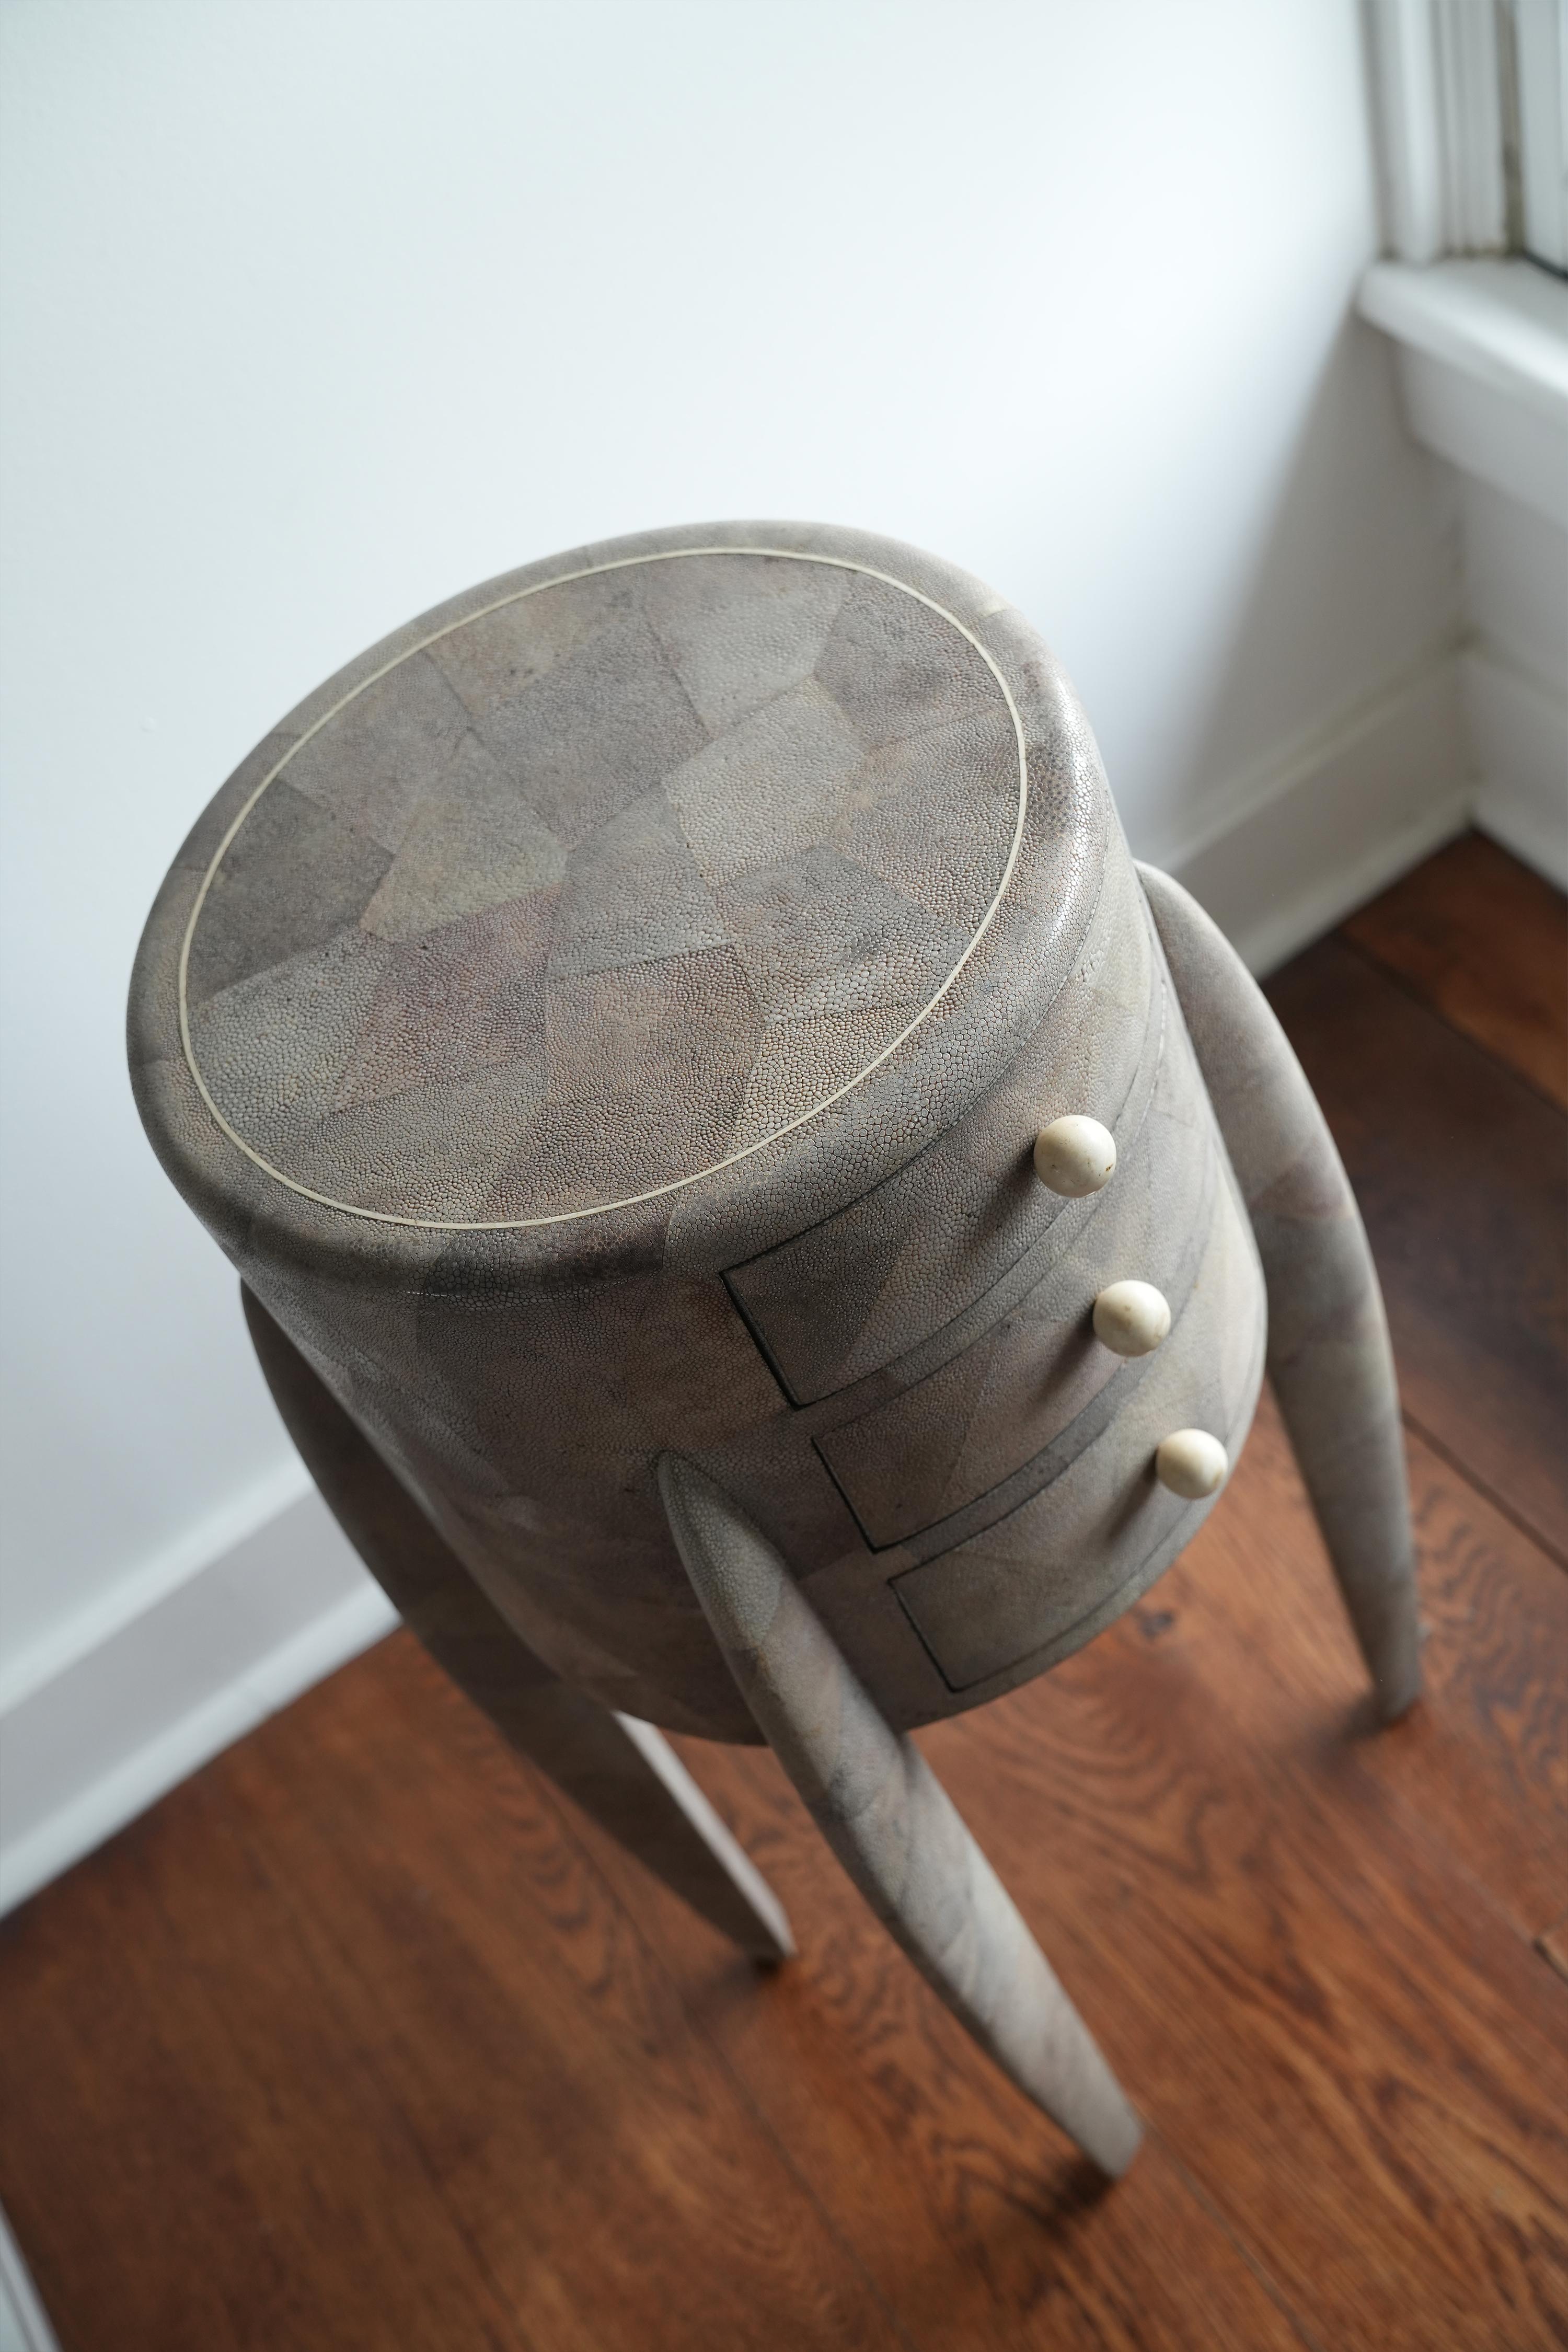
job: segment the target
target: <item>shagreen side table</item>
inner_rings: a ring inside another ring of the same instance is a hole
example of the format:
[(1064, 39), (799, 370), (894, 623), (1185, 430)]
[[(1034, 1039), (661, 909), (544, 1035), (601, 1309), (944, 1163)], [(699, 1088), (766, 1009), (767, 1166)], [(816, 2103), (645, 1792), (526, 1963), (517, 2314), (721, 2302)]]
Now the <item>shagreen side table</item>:
[(345, 1530), (419, 1637), (510, 1739), (710, 1920), (763, 1958), (792, 1949), (780, 1906), (653, 1727), (773, 1747), (840, 1862), (913, 1960), (994, 2059), (1110, 2174), (1126, 2168), (1140, 2135), (1134, 2114), (1005, 1891), (907, 1735), (1045, 1672), (1138, 1599), (1195, 1533), (1244, 1440), (1267, 1361), (1384, 1714), (1398, 1715), (1419, 1686), (1411, 1549), (1394, 1381), (1379, 1293), (1348, 1182), (1300, 1067), (1245, 969), (1176, 884), (1131, 862), (1083, 714), (1035, 630), (975, 580), (914, 549), (837, 528), (752, 522), (658, 531), (540, 562), (429, 613), (356, 660), (284, 719), (217, 794), (177, 857), (148, 924), (132, 990), (131, 1053), (141, 1114), (169, 1175), (241, 1272), (251, 1333), (285, 1422)]

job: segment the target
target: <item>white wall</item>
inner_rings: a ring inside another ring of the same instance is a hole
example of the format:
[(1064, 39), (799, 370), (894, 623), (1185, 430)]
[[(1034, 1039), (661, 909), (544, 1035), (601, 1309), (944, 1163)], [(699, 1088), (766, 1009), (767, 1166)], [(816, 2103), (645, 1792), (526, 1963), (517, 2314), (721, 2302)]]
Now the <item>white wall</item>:
[(466, 583), (563, 545), (669, 520), (737, 515), (827, 516), (932, 545), (1015, 596), (1058, 645), (1087, 700), (1135, 847), (1187, 868), (1257, 953), (1280, 949), (1451, 823), (1465, 761), (1453, 718), (1454, 554), (1432, 464), (1401, 433), (1383, 342), (1347, 313), (1376, 233), (1355, 0), (795, 0), (765, 8), (723, 0), (12, 0), (4, 18), (7, 546), (3, 620), (9, 820), (7, 1517), (0, 1656), (26, 1705), (117, 1616), (182, 1584), (226, 1529), (261, 1525), (294, 1488), (285, 1442), (246, 1355), (229, 1273), (167, 1186), (139, 1135), (121, 1064), (122, 993), (142, 915), (190, 818), (270, 720), (366, 641)]

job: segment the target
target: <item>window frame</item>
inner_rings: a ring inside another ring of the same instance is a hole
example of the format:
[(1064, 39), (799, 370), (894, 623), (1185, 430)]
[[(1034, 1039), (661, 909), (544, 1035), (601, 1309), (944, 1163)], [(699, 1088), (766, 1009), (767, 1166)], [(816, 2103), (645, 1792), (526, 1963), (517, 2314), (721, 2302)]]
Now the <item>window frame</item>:
[(1568, 270), (1568, 193), (1564, 182), (1568, 89), (1568, 0), (1367, 0), (1388, 251), (1400, 261), (1421, 266), (1456, 256), (1522, 255), (1557, 271)]

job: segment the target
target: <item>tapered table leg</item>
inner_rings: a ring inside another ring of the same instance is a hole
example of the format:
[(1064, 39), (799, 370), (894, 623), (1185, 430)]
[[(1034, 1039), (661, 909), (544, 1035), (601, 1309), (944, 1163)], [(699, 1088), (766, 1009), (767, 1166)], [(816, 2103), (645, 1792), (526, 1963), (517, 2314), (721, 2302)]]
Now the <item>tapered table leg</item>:
[(276, 1322), (248, 1290), (243, 1295), (247, 1319), (263, 1371), (284, 1422), (322, 1494), (367, 1567), (431, 1655), (518, 1750), (714, 1927), (759, 1960), (783, 1960), (795, 1948), (779, 1901), (661, 1735), (653, 1727), (613, 1713), (556, 1677), (500, 1615), (416, 1502)]
[(1179, 885), (1153, 868), (1139, 868), (1204, 1077), (1255, 1232), (1268, 1292), (1268, 1373), (1385, 1720), (1401, 1715), (1420, 1693), (1418, 1612), (1397, 1383), (1380, 1287), (1353, 1194), (1317, 1100), (1272, 1010), (1224, 936)]
[(1122, 2174), (1138, 2147), (1142, 2128), (1099, 2050), (984, 1856), (911, 1741), (895, 1733), (878, 1711), (770, 1544), (710, 1479), (679, 1458), (666, 1454), (658, 1474), (671, 1529), (705, 1612), (752, 1713), (839, 1861), (877, 1914), (957, 2017), (1020, 2088), (1057, 2121), (1110, 2176)]

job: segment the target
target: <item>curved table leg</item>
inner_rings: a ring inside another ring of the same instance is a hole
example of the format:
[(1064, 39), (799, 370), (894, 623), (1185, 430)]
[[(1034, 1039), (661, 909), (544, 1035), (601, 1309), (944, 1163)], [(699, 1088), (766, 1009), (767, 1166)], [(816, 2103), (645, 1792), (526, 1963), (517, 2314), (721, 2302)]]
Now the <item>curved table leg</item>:
[(787, 1920), (775, 1896), (658, 1729), (611, 1712), (557, 1678), (513, 1631), (479, 1590), (426, 1517), (279, 1326), (247, 1289), (244, 1311), (265, 1377), (289, 1432), (346, 1535), (423, 1645), (511, 1745), (703, 1917), (751, 1955), (765, 1961), (782, 1961), (795, 1950)]
[(1109, 2176), (1121, 2176), (1138, 2147), (1142, 2128), (1101, 2054), (989, 1864), (912, 1742), (889, 1727), (771, 1546), (714, 1483), (685, 1461), (666, 1454), (658, 1476), (672, 1532), (703, 1609), (752, 1713), (837, 1858), (876, 1913), (960, 2021), (1020, 2088), (1058, 2123)]
[(1269, 1312), (1268, 1370), (1385, 1720), (1401, 1716), (1420, 1693), (1418, 1612), (1398, 1392), (1381, 1291), (1354, 1197), (1316, 1098), (1268, 1002), (1217, 928), (1178, 885), (1153, 868), (1139, 870), (1226, 1145), (1251, 1218), (1266, 1277)]

